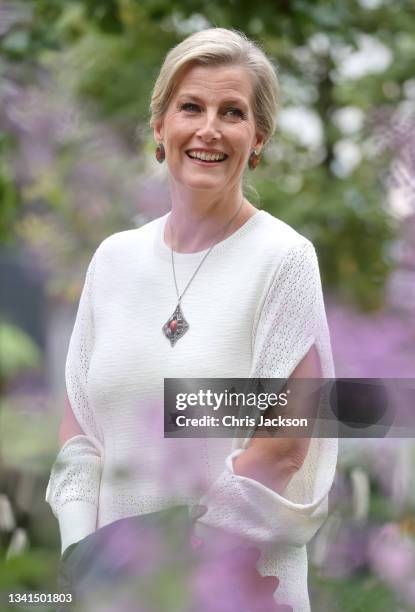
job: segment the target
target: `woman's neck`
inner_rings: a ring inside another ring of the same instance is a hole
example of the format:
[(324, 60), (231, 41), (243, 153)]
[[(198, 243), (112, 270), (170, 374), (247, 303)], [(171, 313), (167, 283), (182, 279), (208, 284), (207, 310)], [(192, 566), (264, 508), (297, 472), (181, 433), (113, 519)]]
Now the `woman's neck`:
[(194, 198), (175, 197), (176, 193), (172, 192), (172, 209), (165, 226), (164, 240), (168, 247), (172, 247), (176, 252), (189, 253), (201, 251), (206, 249), (229, 236), (239, 229), (252, 215), (258, 210), (244, 198), (242, 193), (232, 194), (213, 196), (209, 194), (204, 198), (200, 197)]

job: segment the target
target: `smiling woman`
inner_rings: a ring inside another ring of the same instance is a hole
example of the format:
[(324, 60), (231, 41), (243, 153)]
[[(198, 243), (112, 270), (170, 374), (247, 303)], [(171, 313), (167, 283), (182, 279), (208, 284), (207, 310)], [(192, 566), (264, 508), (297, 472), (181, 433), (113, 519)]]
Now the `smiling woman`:
[[(251, 105), (253, 94), (252, 78), (243, 66), (215, 66), (191, 65), (181, 72), (180, 80), (173, 94), (165, 113), (153, 123), (155, 140), (163, 145), (169, 170), (171, 197), (178, 203), (172, 205), (171, 224), (177, 227), (179, 242), (185, 249), (186, 239), (181, 228), (185, 226), (178, 217), (178, 204), (186, 201), (199, 227), (201, 218), (209, 216), (211, 222), (216, 219), (215, 224), (225, 224), (227, 220), (238, 207), (242, 197), (241, 188), (241, 176), (253, 150), (257, 156), (264, 143), (264, 136), (258, 131)], [(246, 200), (243, 210), (233, 230), (256, 211)], [(191, 248), (198, 250), (206, 246), (204, 242), (198, 245), (194, 242)], [(192, 195), (198, 191), (197, 199)]]
[[(264, 211), (258, 211), (243, 194), (242, 177), (247, 168), (254, 170), (260, 159), (260, 153), (275, 131), (279, 92), (276, 70), (259, 46), (239, 32), (214, 27), (191, 35), (168, 53), (152, 92), (150, 124), (154, 131), (157, 161), (167, 163), (172, 210), (146, 225), (109, 236), (98, 247), (90, 262), (68, 351), (66, 370), (68, 403), (60, 434), (62, 445), (45, 494), (59, 522), (63, 551), (78, 541), (81, 552), (88, 535), (114, 523), (184, 503), (192, 509), (201, 504), (206, 510), (195, 521), (194, 532), (208, 543), (224, 532), (260, 547), (259, 573), (278, 576), (280, 583), (271, 606), (247, 604), (248, 609), (277, 610), (277, 601), (291, 605), (296, 612), (309, 611), (306, 545), (326, 517), (328, 494), (333, 480), (337, 454), (337, 441), (328, 439), (264, 438), (260, 426), (247, 439), (166, 439), (162, 433), (164, 378), (307, 378), (332, 377), (334, 373), (317, 258), (313, 245), (294, 229)], [(303, 406), (291, 406), (290, 417), (302, 414)], [(121, 551), (115, 563), (123, 564)]]

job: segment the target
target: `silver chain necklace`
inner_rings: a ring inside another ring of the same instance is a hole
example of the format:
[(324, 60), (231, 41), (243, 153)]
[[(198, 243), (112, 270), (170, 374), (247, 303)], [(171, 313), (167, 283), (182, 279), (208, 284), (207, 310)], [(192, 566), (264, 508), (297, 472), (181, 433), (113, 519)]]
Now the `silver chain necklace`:
[[(178, 300), (177, 305), (173, 313), (163, 326), (162, 331), (173, 347), (176, 343), (189, 329), (189, 325), (184, 316), (181, 306), (181, 301), (186, 292), (202, 265), (217, 243), (213, 243), (206, 253), (205, 253), (184, 289), (180, 295), (178, 288), (174, 261), (173, 246), (173, 230), (171, 220), (169, 224), (170, 229), (171, 251), (171, 258), (173, 274), (177, 297)], [(227, 230), (239, 213), (243, 205), (244, 200), (243, 199), (237, 211), (226, 225), (219, 240), (220, 241), (225, 234)]]

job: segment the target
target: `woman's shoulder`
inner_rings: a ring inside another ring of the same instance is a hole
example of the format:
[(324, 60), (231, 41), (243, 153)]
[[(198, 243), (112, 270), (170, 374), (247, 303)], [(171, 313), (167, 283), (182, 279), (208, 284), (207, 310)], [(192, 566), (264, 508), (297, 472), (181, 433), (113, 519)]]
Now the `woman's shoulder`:
[(150, 220), (139, 218), (142, 222), (140, 226), (135, 228), (119, 231), (112, 234), (103, 239), (95, 251), (95, 256), (102, 257), (112, 257), (118, 255), (128, 254), (129, 257), (133, 256), (135, 250), (140, 251), (151, 245), (156, 231), (160, 223), (164, 218), (164, 216)]
[(313, 251), (314, 247), (309, 238), (302, 234), (296, 229), (287, 223), (264, 210), (261, 210), (261, 222), (258, 227), (260, 234), (257, 238), (258, 243), (262, 252), (266, 252), (270, 256), (279, 259), (294, 250), (305, 249)]

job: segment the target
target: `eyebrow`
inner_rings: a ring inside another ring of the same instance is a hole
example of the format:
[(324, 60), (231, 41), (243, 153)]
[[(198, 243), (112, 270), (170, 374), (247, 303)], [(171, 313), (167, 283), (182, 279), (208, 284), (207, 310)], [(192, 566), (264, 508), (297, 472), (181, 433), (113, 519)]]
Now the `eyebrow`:
[[(230, 98), (225, 100), (221, 103), (222, 105), (226, 104), (230, 104), (239, 105), (246, 109), (248, 108), (248, 106), (245, 101), (239, 98)], [(184, 92), (178, 96), (178, 100), (185, 98), (193, 100), (197, 102), (202, 103), (203, 101), (200, 97), (196, 95), (189, 92), (188, 93)]]

